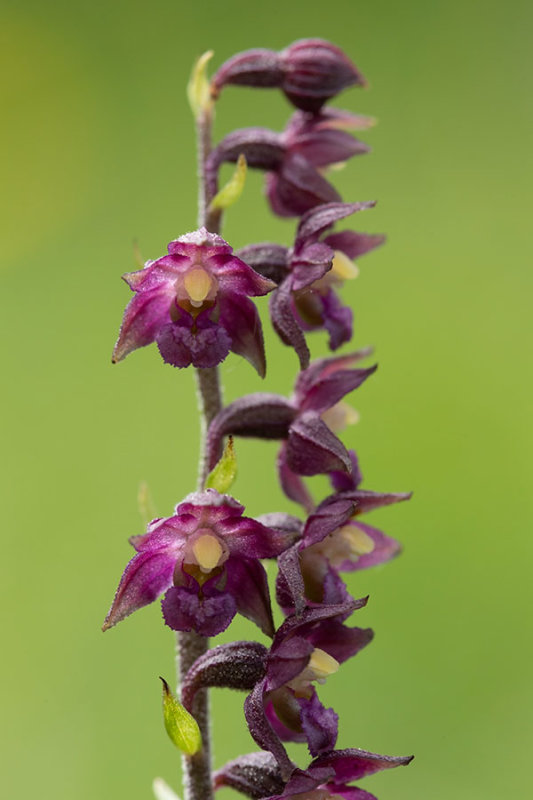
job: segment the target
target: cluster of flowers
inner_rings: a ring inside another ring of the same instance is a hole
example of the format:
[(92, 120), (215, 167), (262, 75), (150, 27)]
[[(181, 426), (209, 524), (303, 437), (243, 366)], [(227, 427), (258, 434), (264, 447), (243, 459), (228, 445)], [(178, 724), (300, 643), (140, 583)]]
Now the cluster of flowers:
[[(268, 393), (249, 394), (224, 407), (211, 421), (205, 442), (210, 469), (216, 467), (226, 437), (254, 437), (281, 441), (277, 463), (281, 485), (287, 497), (301, 506), (306, 520), (284, 513), (272, 513), (255, 520), (244, 516), (244, 507), (229, 495), (210, 487), (186, 496), (170, 517), (152, 520), (146, 533), (130, 540), (137, 553), (127, 565), (104, 625), (105, 630), (162, 595), (163, 618), (170, 628), (210, 637), (226, 629), (237, 612), (252, 620), (272, 641), (270, 649), (257, 642), (240, 641), (211, 648), (194, 663), (182, 685), (182, 704), (191, 710), (197, 691), (214, 685), (247, 691), (244, 709), (250, 732), (262, 752), (240, 757), (213, 775), (214, 789), (228, 785), (253, 798), (372, 800), (372, 795), (347, 783), (380, 770), (408, 763), (412, 759), (383, 756), (357, 749), (335, 750), (339, 718), (333, 709), (323, 707), (315, 688), (372, 640), (373, 631), (345, 624), (349, 616), (368, 601), (351, 598), (340, 574), (381, 564), (399, 553), (398, 542), (360, 519), (366, 512), (408, 499), (409, 494), (381, 493), (361, 489), (362, 476), (355, 452), (347, 450), (337, 435), (353, 412), (341, 402), (376, 370), (358, 365), (369, 353), (368, 349), (311, 362), (305, 332), (325, 328), (332, 351), (352, 338), (352, 311), (339, 301), (336, 290), (343, 280), (358, 274), (352, 261), (383, 242), (382, 236), (350, 231), (331, 232), (335, 223), (374, 204), (344, 202), (323, 175), (323, 168), (369, 150), (346, 131), (371, 125), (371, 119), (323, 106), (344, 87), (364, 84), (364, 78), (341, 50), (322, 40), (300, 40), (281, 52), (255, 49), (233, 57), (218, 70), (210, 86), (215, 99), (227, 84), (280, 88), (297, 109), (282, 134), (256, 127), (232, 132), (211, 151), (205, 166), (209, 197), (217, 192), (220, 165), (244, 155), (249, 166), (266, 171), (266, 194), (274, 214), (299, 217), (294, 245), (290, 248), (270, 243), (252, 244), (236, 253), (219, 235), (202, 228), (169, 243), (168, 254), (123, 277), (135, 294), (127, 308), (112, 359), (119, 361), (134, 349), (156, 342), (164, 362), (179, 367), (215, 367), (232, 351), (248, 359), (262, 377), (266, 366), (261, 324), (252, 297), (271, 293), (270, 311), (273, 325), (283, 342), (295, 348), (301, 366), (291, 399)], [(279, 629), (274, 626), (268, 580), (261, 559), (277, 559), (276, 598), (285, 618)], [(332, 493), (316, 506), (303, 477), (328, 474)], [(298, 769), (285, 751), (286, 741), (305, 742), (313, 759), (307, 769)]]

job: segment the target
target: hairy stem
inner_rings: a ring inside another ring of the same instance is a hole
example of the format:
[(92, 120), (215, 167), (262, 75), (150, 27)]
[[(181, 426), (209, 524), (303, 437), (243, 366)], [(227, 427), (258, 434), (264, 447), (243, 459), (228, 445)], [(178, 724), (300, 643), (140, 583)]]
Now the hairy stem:
[[(211, 772), (209, 700), (207, 688), (197, 692), (192, 709), (192, 713), (198, 723), (202, 736), (202, 749), (195, 756), (182, 756), (184, 800), (212, 800), (213, 794)], [(221, 408), (222, 404), (218, 367), (204, 368), (197, 368), (196, 372), (201, 431), (201, 440), (199, 464), (198, 490), (202, 490), (208, 473), (208, 460), (206, 450), (206, 432), (211, 421)], [(204, 226), (211, 232), (218, 234), (221, 220), (219, 213), (213, 214), (209, 209), (210, 197), (205, 174), (205, 164), (211, 148), (212, 114), (210, 110), (206, 110), (197, 118), (198, 196), (198, 227)], [(191, 665), (209, 648), (209, 639), (192, 632), (178, 632), (176, 651), (178, 677), (181, 685)]]

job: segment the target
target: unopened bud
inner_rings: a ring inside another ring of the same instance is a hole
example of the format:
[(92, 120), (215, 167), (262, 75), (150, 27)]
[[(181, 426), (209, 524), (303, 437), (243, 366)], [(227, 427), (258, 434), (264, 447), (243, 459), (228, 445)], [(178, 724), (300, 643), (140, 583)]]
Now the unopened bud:
[(329, 42), (319, 39), (304, 39), (295, 42), (280, 54), (284, 72), (282, 88), (289, 100), (297, 107), (307, 111), (319, 111), (323, 104), (344, 89), (353, 85), (366, 86), (366, 81), (357, 68), (339, 48)]
[(261, 88), (280, 88), (295, 106), (306, 111), (319, 111), (323, 104), (344, 89), (353, 85), (365, 85), (366, 81), (356, 67), (338, 47), (324, 40), (318, 39), (303, 39), (295, 42), (279, 53), (264, 49), (251, 50), (238, 54), (223, 64), (212, 80), (212, 96), (216, 98), (224, 86), (229, 84)]

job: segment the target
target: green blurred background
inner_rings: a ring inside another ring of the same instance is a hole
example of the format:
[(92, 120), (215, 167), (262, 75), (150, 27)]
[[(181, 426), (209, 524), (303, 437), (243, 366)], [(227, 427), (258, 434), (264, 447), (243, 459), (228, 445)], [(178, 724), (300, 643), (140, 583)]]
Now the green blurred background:
[[(356, 622), (376, 629), (375, 643), (328, 681), (320, 696), (341, 710), (339, 745), (418, 756), (408, 770), (393, 771), (362, 782), (382, 800), (524, 797), (530, 758), (531, 588), (530, 475), (531, 372), (526, 345), (531, 271), (529, 191), (531, 184), (531, 3), (483, 0), (288, 2), (224, 2), (3, 0), (0, 35), (2, 67), (1, 198), (3, 515), (2, 608), (3, 797), (66, 800), (149, 798), (155, 774), (179, 788), (178, 759), (161, 726), (159, 674), (173, 677), (173, 634), (161, 624), (157, 603), (103, 636), (99, 629), (130, 551), (127, 537), (142, 530), (136, 498), (140, 480), (146, 480), (162, 515), (195, 486), (198, 441), (193, 375), (163, 366), (154, 347), (137, 352), (116, 368), (109, 357), (129, 293), (119, 275), (134, 268), (131, 243), (136, 239), (145, 258), (161, 256), (168, 241), (195, 227), (194, 137), (183, 91), (194, 57), (213, 47), (215, 68), (234, 52), (258, 45), (278, 49), (297, 38), (318, 35), (342, 46), (370, 80), (371, 91), (349, 90), (336, 105), (378, 116), (380, 125), (365, 135), (375, 152), (355, 161), (333, 178), (346, 200), (380, 199), (378, 208), (355, 221), (363, 229), (389, 233), (389, 245), (362, 260), (360, 280), (343, 290), (356, 309), (356, 346), (375, 344), (381, 369), (352, 399), (362, 419), (344, 438), (360, 455), (368, 489), (415, 491), (412, 503), (375, 514), (371, 520), (405, 543), (404, 555), (384, 568), (350, 576), (351, 592), (372, 597)], [(240, 476), (234, 490), (251, 514), (292, 507), (275, 485), (273, 444), (239, 441)], [(269, 217), (256, 173), (224, 229), (234, 247), (267, 238), (290, 244), (295, 223)], [(219, 106), (216, 135), (253, 123), (282, 128), (290, 108), (279, 94), (228, 89)], [(243, 696), (219, 691), (213, 697), (216, 765), (254, 748), (241, 716)], [(296, 367), (295, 356), (268, 333), (268, 390), (289, 393)], [(248, 364), (232, 355), (221, 368), (227, 400), (263, 386)], [(258, 635), (251, 625), (237, 621), (229, 631), (231, 638)], [(323, 335), (312, 337), (314, 355), (327, 353)]]

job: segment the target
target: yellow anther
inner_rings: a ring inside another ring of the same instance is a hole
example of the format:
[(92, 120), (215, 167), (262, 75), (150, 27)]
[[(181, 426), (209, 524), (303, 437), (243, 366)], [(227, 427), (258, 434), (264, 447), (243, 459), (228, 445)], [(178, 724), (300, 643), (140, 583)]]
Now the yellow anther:
[(209, 295), (213, 285), (213, 280), (207, 271), (201, 267), (195, 267), (186, 273), (183, 279), (183, 285), (190, 300), (192, 306), (199, 308)]
[(309, 661), (308, 668), (314, 675), (313, 680), (317, 680), (318, 682), (322, 682), (330, 675), (335, 673), (339, 667), (339, 662), (326, 652), (319, 648), (315, 648), (312, 653)]
[(352, 554), (357, 556), (369, 554), (375, 549), (375, 544), (371, 537), (361, 529), (353, 525), (348, 525), (341, 528), (340, 532), (342, 536), (348, 544)]
[(216, 537), (209, 534), (203, 534), (195, 541), (192, 547), (193, 554), (202, 572), (209, 572), (218, 566), (220, 560), (223, 553), (222, 546)]
[(336, 250), (334, 256), (332, 264), (331, 275), (339, 280), (355, 279), (359, 274), (359, 270), (356, 264), (341, 251)]
[(324, 412), (321, 416), (326, 425), (335, 433), (340, 432), (349, 425), (355, 424), (359, 422), (359, 413), (347, 403), (341, 401)]

